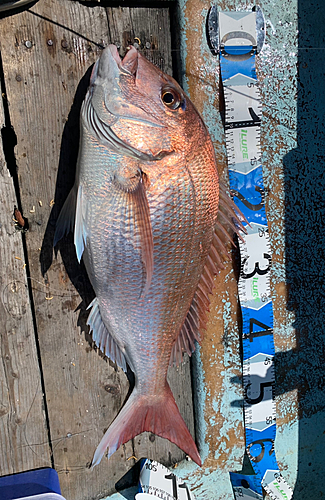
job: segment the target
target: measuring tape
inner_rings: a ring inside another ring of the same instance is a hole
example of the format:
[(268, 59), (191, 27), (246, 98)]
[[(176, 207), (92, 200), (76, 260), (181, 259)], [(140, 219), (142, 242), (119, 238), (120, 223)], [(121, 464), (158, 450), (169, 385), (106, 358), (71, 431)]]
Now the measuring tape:
[(291, 489), (282, 477), (277, 464), (274, 447), (276, 432), (276, 409), (273, 395), (274, 373), (273, 311), (270, 286), (271, 250), (264, 201), (264, 191), (260, 144), (261, 104), (255, 66), (255, 55), (262, 49), (265, 35), (265, 26), (263, 14), (259, 7), (253, 12), (217, 12), (216, 7), (211, 8), (208, 20), (208, 36), (212, 52), (220, 57), (221, 78), (224, 90), (225, 108), (225, 126), (230, 188), (236, 204), (248, 221), (247, 233), (239, 243), (241, 259), (241, 268), (238, 286), (242, 317), (244, 409), (246, 451), (255, 473), (250, 475), (230, 473), (235, 499), (263, 499), (262, 486), (273, 500), (291, 500), (293, 493)]
[(139, 482), (139, 492), (136, 496), (136, 500), (146, 500), (146, 496), (153, 498), (158, 498), (162, 500), (195, 500), (194, 496), (190, 491), (185, 483), (173, 474), (169, 469), (157, 462), (149, 459), (145, 459), (141, 461), (141, 468)]

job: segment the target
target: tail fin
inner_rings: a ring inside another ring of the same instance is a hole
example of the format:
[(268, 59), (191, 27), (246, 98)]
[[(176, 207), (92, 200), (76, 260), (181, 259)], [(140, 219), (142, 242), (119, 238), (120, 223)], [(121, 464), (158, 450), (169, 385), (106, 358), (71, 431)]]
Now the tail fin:
[(135, 387), (130, 397), (121, 411), (106, 432), (95, 452), (92, 462), (92, 467), (99, 464), (105, 452), (108, 447), (108, 458), (123, 444), (141, 433), (145, 431), (149, 431), (174, 443), (188, 455), (189, 455), (194, 462), (201, 466), (201, 459), (194, 441), (179, 411), (168, 384), (163, 395), (152, 399), (148, 396), (139, 395)]

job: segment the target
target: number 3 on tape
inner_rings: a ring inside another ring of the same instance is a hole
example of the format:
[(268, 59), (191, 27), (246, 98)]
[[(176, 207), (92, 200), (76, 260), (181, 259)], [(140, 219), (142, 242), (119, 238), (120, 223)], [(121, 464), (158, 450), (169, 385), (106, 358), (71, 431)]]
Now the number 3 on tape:
[(248, 221), (247, 234), (243, 234), (240, 242), (241, 268), (238, 287), (243, 320), (243, 362), (244, 408), (246, 451), (256, 475), (230, 474), (235, 499), (263, 499), (262, 486), (273, 500), (291, 500), (293, 492), (279, 472), (274, 449), (276, 430), (275, 402), (273, 397), (274, 373), (273, 313), (270, 288), (271, 252), (267, 222), (264, 204), (264, 190), (260, 143), (260, 127), (262, 114), (258, 84), (255, 68), (255, 56), (262, 48), (265, 35), (265, 25), (262, 11), (258, 8), (253, 12), (217, 12), (216, 7), (211, 8), (208, 20), (208, 35), (211, 51), (220, 57), (221, 78), (224, 90), (225, 102), (225, 128), (230, 188), (236, 204)]

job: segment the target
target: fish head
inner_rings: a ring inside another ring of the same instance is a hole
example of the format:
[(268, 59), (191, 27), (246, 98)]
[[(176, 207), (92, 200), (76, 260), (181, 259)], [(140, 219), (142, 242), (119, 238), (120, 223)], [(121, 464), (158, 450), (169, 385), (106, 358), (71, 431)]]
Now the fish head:
[(110, 139), (122, 153), (140, 158), (144, 160), (158, 160), (171, 153), (187, 150), (195, 135), (196, 142), (200, 136), (206, 136), (206, 129), (196, 109), (177, 82), (149, 61), (139, 52), (131, 46), (122, 60), (119, 55), (115, 45), (109, 45), (103, 52), (100, 58), (95, 65), (91, 76), (88, 94), (94, 116), (99, 123), (94, 129), (110, 135)]

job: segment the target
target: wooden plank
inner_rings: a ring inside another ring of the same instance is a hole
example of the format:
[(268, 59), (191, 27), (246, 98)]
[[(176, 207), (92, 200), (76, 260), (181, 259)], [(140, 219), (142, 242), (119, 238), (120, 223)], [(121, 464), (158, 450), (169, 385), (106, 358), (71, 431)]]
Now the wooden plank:
[[(17, 202), (12, 178), (7, 168), (1, 142), (0, 144), (0, 305), (0, 475), (5, 475), (37, 468), (51, 466), (50, 453), (46, 420), (43, 404), (42, 386), (32, 317), (30, 305), (21, 234), (15, 228), (13, 218), (13, 210)], [(1, 98), (0, 103), (0, 129), (4, 128), (4, 117)]]
[(127, 46), (133, 44), (144, 54), (146, 58), (155, 64), (166, 73), (172, 75), (172, 69), (171, 47), (170, 30), (170, 22), (168, 9), (137, 8), (119, 7), (121, 8), (107, 8), (107, 14), (108, 18), (110, 39), (115, 44), (124, 52)]
[[(122, 51), (129, 36), (140, 39), (140, 48), (153, 58), (158, 58), (165, 71), (171, 72), (168, 10), (164, 9), (89, 8), (78, 3), (61, 0), (40, 0), (31, 10), (0, 21), (3, 61), (12, 122), (18, 139), (16, 154), (24, 215), (28, 216), (30, 227), (27, 239), (37, 324), (41, 352), (55, 466), (59, 473), (63, 495), (70, 500), (79, 499), (98, 498), (114, 491), (114, 484), (127, 472), (134, 462), (130, 457), (149, 456), (169, 464), (180, 460), (185, 455), (167, 441), (144, 435), (122, 447), (107, 463), (106, 459), (91, 472), (88, 468), (93, 453), (105, 430), (118, 412), (126, 397), (129, 385), (125, 374), (95, 351), (85, 323), (86, 313), (85, 309), (92, 297), (92, 291), (83, 266), (78, 266), (71, 237), (62, 243), (57, 258), (52, 263), (52, 245), (55, 220), (73, 182), (78, 145), (78, 118), (81, 103), (86, 91), (89, 72), (82, 78), (88, 68), (99, 56), (101, 45), (120, 40)], [(183, 416), (193, 432), (193, 420), (191, 398), (189, 364), (180, 370), (182, 376), (171, 374), (173, 390)]]
[[(126, 458), (133, 455), (132, 444), (121, 449), (114, 460), (90, 471), (88, 466), (102, 433), (118, 411), (127, 393), (128, 387), (126, 377), (103, 360), (92, 348), (85, 324), (85, 306), (89, 301), (89, 286), (83, 269), (77, 263), (70, 239), (61, 246), (61, 253), (51, 266), (52, 257), (53, 223), (72, 183), (78, 144), (78, 113), (86, 86), (81, 83), (76, 100), (74, 98), (78, 83), (88, 68), (99, 56), (98, 45), (107, 40), (107, 22), (105, 10), (98, 7), (90, 9), (73, 2), (58, 1), (39, 1), (31, 10), (3, 20), (1, 24), (3, 62), (12, 122), (18, 141), (16, 153), (23, 210), (29, 220), (30, 230), (26, 235), (38, 331), (53, 448), (54, 463), (59, 475), (63, 495), (71, 500), (103, 496), (111, 492), (117, 479), (131, 467)], [(52, 198), (56, 201), (52, 212)], [(81, 301), (81, 312), (76, 310)], [(46, 273), (42, 278), (41, 266)], [(82, 335), (78, 327), (80, 321)]]

